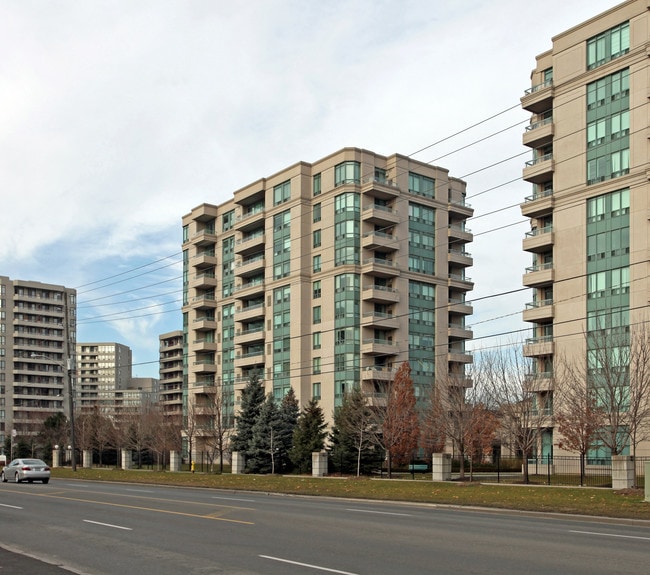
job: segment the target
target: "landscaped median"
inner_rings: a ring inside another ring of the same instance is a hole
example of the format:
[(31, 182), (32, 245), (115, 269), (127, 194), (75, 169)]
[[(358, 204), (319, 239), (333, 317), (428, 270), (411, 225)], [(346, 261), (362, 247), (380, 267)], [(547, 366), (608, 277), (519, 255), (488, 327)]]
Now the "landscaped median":
[(79, 469), (75, 472), (68, 468), (56, 468), (51, 471), (53, 479), (65, 478), (197, 487), (243, 491), (259, 491), (273, 493), (416, 502), (422, 503), (509, 509), (514, 510), (579, 514), (595, 516), (650, 520), (650, 502), (645, 502), (643, 490), (615, 491), (604, 488), (575, 488), (451, 482), (441, 482), (356, 478), (293, 476), (210, 474), (182, 472), (178, 473), (136, 470), (106, 469)]

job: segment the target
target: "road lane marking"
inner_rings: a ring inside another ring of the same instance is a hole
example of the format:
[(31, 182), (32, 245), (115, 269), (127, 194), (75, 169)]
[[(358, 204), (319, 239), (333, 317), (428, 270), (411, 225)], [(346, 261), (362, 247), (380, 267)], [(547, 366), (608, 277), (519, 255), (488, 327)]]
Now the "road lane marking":
[(384, 515), (401, 516), (410, 517), (413, 515), (403, 513), (389, 512), (369, 510), (356, 509), (352, 508), (348, 508), (347, 511), (363, 513), (376, 514)]
[(5, 504), (0, 504), (0, 507), (5, 507), (15, 509), (23, 509), (23, 507), (16, 506)]
[(228, 497), (221, 497), (213, 496), (212, 499), (227, 500), (231, 501), (250, 502), (255, 502), (255, 500), (251, 499), (236, 498)]
[(267, 559), (290, 564), (314, 569), (328, 572), (335, 573), (342, 575), (357, 575), (357, 574), (345, 571), (338, 570), (320, 566), (316, 565), (299, 562), (281, 558), (271, 556), (263, 555), (259, 555), (259, 557)]
[(650, 540), (650, 537), (635, 536), (607, 533), (572, 530), (568, 532), (580, 534), (602, 536), (607, 537), (622, 538), (631, 539), (646, 540)]
[(154, 491), (150, 490), (132, 489), (126, 489), (125, 491), (129, 492), (144, 493), (154, 493)]
[(83, 520), (84, 522), (102, 526), (125, 530), (132, 530), (132, 528), (111, 524), (105, 523), (89, 520)]

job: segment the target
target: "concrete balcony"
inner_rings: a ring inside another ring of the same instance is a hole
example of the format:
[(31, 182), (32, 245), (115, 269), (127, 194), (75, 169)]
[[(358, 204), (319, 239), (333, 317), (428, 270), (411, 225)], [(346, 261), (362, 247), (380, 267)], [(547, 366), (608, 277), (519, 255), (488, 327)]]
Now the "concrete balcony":
[(198, 359), (193, 362), (193, 371), (196, 373), (216, 373), (217, 369), (214, 359)]
[(399, 351), (396, 345), (392, 340), (369, 338), (362, 341), (361, 350), (362, 354), (378, 356), (387, 355), (395, 355), (399, 353)]
[(527, 322), (538, 322), (546, 320), (552, 320), (554, 317), (554, 305), (552, 299), (547, 299), (527, 303), (526, 308), (523, 312), (523, 320)]
[(265, 269), (265, 259), (264, 252), (238, 260), (235, 267), (235, 276), (245, 277), (258, 274)]
[(202, 273), (198, 273), (190, 277), (189, 286), (190, 289), (194, 288), (197, 289), (204, 289), (215, 288), (217, 285), (217, 281), (215, 276), (215, 272), (213, 271), (207, 271)]
[(264, 280), (257, 280), (253, 281), (245, 282), (236, 286), (234, 289), (235, 296), (238, 298), (247, 299), (262, 295), (264, 294), (265, 286)]
[(262, 251), (265, 244), (265, 233), (257, 233), (257, 234), (246, 236), (236, 241), (234, 250), (236, 254), (239, 254), (243, 256)]
[(471, 303), (464, 300), (453, 298), (449, 298), (448, 303), (449, 307), (448, 310), (450, 314), (469, 315), (473, 314), (473, 307)]
[(471, 231), (463, 226), (456, 224), (450, 224), (448, 227), (448, 238), (450, 241), (450, 243), (468, 243), (473, 241), (473, 235)]
[(553, 190), (543, 190), (525, 198), (524, 203), (520, 205), (521, 209), (522, 215), (528, 217), (538, 217), (552, 212), (554, 207), (554, 201)]
[(197, 231), (191, 238), (191, 243), (197, 246), (204, 246), (215, 245), (217, 241), (217, 236), (213, 228), (207, 228)]
[(265, 331), (263, 326), (253, 328), (237, 330), (235, 336), (235, 345), (250, 345), (248, 344), (263, 342), (265, 338)]
[(192, 267), (199, 268), (211, 267), (214, 268), (217, 264), (217, 258), (213, 249), (205, 251), (197, 252), (191, 259), (190, 263)]
[(202, 315), (194, 319), (192, 323), (192, 329), (198, 331), (206, 331), (215, 330), (217, 327), (217, 322), (213, 316), (208, 316)]
[(264, 366), (264, 354), (262, 350), (258, 352), (248, 352), (239, 354), (235, 357), (234, 364), (236, 369), (241, 369), (250, 368), (254, 366)]
[(545, 336), (530, 338), (526, 339), (523, 351), (524, 356), (528, 357), (545, 356), (552, 355), (554, 352), (554, 348), (553, 335)]
[(448, 213), (468, 218), (473, 216), (474, 211), (470, 204), (462, 200), (453, 200), (453, 199), (448, 202)]
[(395, 225), (399, 223), (399, 216), (398, 212), (388, 207), (381, 205), (370, 204), (365, 206), (362, 211), (361, 218), (363, 222), (367, 222), (374, 225), (387, 226)]
[(540, 253), (550, 251), (554, 243), (554, 237), (553, 226), (551, 225), (545, 227), (532, 230), (526, 232), (522, 245), (524, 251)]
[(373, 232), (369, 232), (363, 235), (362, 240), (362, 247), (366, 249), (375, 250), (379, 249), (383, 251), (387, 250), (394, 251), (399, 248), (399, 244), (397, 238), (391, 234), (374, 231)]
[(373, 178), (364, 178), (361, 183), (361, 191), (365, 196), (378, 198), (387, 200), (399, 196), (400, 190), (398, 186), (391, 180), (384, 180)]
[(467, 350), (457, 349), (453, 347), (448, 348), (447, 361), (450, 363), (459, 363), (468, 364), (473, 362), (472, 352)]
[(526, 374), (524, 384), (525, 391), (536, 392), (553, 391), (554, 387), (554, 378), (552, 372), (542, 372), (536, 373)]
[(554, 166), (553, 153), (547, 154), (526, 162), (523, 172), (523, 179), (528, 182), (540, 184), (547, 181), (551, 180), (554, 172)]
[(521, 99), (522, 108), (535, 114), (539, 114), (552, 108), (554, 93), (554, 86), (552, 80), (548, 80), (526, 90), (524, 95)]
[(203, 338), (196, 339), (192, 341), (192, 349), (197, 350), (204, 351), (210, 351), (214, 352), (217, 351), (218, 346), (217, 342)]
[(396, 371), (395, 369), (382, 366), (369, 366), (362, 369), (362, 381), (375, 381), (388, 382), (392, 381), (395, 375)]
[(397, 277), (400, 275), (400, 271), (392, 260), (380, 258), (370, 258), (363, 261), (362, 272), (365, 274), (384, 278)]
[(249, 211), (243, 211), (238, 215), (236, 215), (236, 220), (234, 226), (235, 230), (244, 232), (255, 228), (262, 227), (265, 219), (265, 208), (257, 209)]
[(459, 266), (468, 267), (473, 265), (473, 259), (470, 253), (462, 250), (452, 249), (448, 249), (448, 258), (450, 263)]
[(474, 285), (471, 279), (466, 277), (463, 274), (451, 273), (448, 276), (448, 284), (450, 288), (458, 290), (473, 290)]
[(473, 332), (469, 326), (464, 326), (456, 324), (450, 323), (448, 326), (448, 338), (451, 340), (468, 340), (473, 338)]
[(235, 314), (236, 321), (251, 321), (249, 320), (264, 318), (265, 314), (265, 308), (264, 303), (261, 303), (252, 305), (237, 307), (236, 310), (236, 316)]
[(393, 314), (372, 311), (363, 314), (361, 321), (361, 326), (365, 327), (383, 329), (397, 329), (399, 326), (399, 319)]
[(523, 276), (522, 281), (523, 285), (529, 287), (540, 287), (540, 286), (552, 284), (554, 280), (554, 273), (553, 262), (540, 264), (526, 268), (526, 272)]
[(212, 293), (208, 294), (201, 294), (196, 296), (192, 298), (192, 308), (199, 310), (202, 309), (213, 309), (216, 305), (215, 295)]
[(554, 124), (552, 118), (546, 118), (541, 121), (535, 122), (526, 127), (526, 130), (522, 138), (523, 145), (533, 148), (539, 148), (552, 142), (554, 135)]
[(400, 301), (400, 296), (398, 291), (393, 288), (381, 285), (368, 285), (363, 288), (362, 293), (362, 300), (367, 301), (381, 303), (396, 303)]

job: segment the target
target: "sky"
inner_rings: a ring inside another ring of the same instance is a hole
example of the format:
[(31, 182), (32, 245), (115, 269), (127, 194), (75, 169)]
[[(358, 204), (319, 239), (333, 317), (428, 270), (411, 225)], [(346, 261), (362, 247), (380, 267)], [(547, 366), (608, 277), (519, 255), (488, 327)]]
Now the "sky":
[(467, 181), (467, 197), (476, 214), (468, 223), (475, 241), (467, 247), (475, 260), (467, 275), (474, 280), (472, 325), (476, 350), (525, 338), (521, 312), (532, 293), (522, 289), (522, 275), (531, 258), (520, 249), (527, 225), (518, 206), (532, 189), (520, 176), (530, 152), (520, 143), (529, 115), (518, 107), (537, 55), (551, 48), (553, 36), (614, 6), (617, 2), (548, 0), (543, 5), (515, 0), (357, 0), (320, 2), (316, 0), (92, 0), (84, 1), (0, 0), (0, 275), (77, 288), (78, 342), (119, 342), (132, 347), (135, 377), (158, 377), (158, 334), (181, 328), (181, 218), (198, 204), (227, 202), (235, 190), (300, 161), (313, 162), (349, 145), (385, 155), (401, 154), (450, 169), (450, 175)]

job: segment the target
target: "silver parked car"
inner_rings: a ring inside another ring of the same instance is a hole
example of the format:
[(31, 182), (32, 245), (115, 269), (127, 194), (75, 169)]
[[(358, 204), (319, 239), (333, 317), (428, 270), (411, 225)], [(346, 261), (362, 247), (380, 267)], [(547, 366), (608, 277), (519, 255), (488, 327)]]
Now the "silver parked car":
[(41, 481), (46, 485), (49, 481), (51, 472), (49, 466), (43, 461), (39, 459), (15, 459), (3, 468), (1, 475), (2, 482), (13, 481), (17, 483), (24, 481), (31, 483), (35, 480)]

